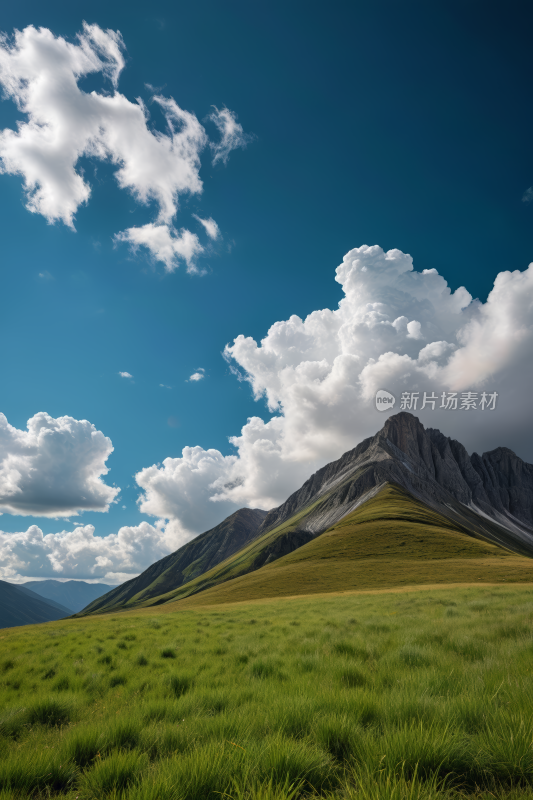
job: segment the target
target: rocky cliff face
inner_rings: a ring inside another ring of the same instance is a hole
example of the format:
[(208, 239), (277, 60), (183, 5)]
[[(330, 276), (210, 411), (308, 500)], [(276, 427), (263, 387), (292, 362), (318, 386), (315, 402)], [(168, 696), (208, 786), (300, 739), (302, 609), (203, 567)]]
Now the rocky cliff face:
[(533, 555), (533, 465), (527, 464), (506, 447), (480, 455), (469, 456), (464, 446), (435, 429), (426, 429), (414, 415), (402, 412), (388, 418), (379, 432), (316, 473), (282, 505), (267, 514), (259, 533), (272, 529), (311, 504), (312, 508), (302, 521), (302, 529), (318, 534), (360, 505), (386, 483), (400, 484), (419, 499), (484, 537), (518, 551)]
[(476, 472), (480, 477), (483, 489), (477, 487), (473, 494), (473, 502), (478, 504), (484, 510), (487, 502), (495, 509), (504, 514), (509, 514), (527, 524), (531, 524), (533, 517), (533, 465), (524, 462), (508, 448), (501, 447), (480, 456), (474, 452), (471, 459), (472, 464)]

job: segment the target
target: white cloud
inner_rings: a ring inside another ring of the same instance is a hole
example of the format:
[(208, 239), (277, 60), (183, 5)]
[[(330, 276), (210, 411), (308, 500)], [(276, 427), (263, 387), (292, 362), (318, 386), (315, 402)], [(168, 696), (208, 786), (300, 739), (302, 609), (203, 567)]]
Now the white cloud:
[(533, 186), (530, 186), (524, 193), (522, 197), (522, 201), (528, 203), (532, 201), (533, 199)]
[(244, 134), (243, 128), (237, 121), (235, 113), (226, 108), (220, 110), (214, 106), (215, 110), (208, 118), (218, 127), (221, 137), (219, 143), (209, 143), (213, 153), (213, 165), (220, 161), (226, 164), (231, 151), (238, 148), (244, 148), (252, 140), (252, 136)]
[(195, 233), (183, 228), (179, 233), (167, 224), (157, 225), (150, 223), (140, 227), (132, 227), (114, 236), (115, 242), (123, 242), (129, 244), (134, 253), (141, 246), (145, 247), (150, 253), (154, 260), (162, 262), (167, 272), (172, 272), (179, 266), (180, 258), (187, 263), (187, 272), (192, 273), (198, 272), (195, 263), (196, 258), (204, 249)]
[(217, 240), (220, 236), (220, 232), (219, 228), (217, 224), (212, 218), (204, 219), (197, 215), (193, 215), (203, 226), (208, 236), (213, 240)]
[[(226, 357), (249, 382), (257, 399), (265, 398), (271, 418), (251, 417), (231, 441), (236, 451), (229, 456), (200, 446), (183, 448), (181, 458), (168, 458), (137, 473), (140, 511), (158, 518), (156, 523), (121, 528), (117, 534), (97, 538), (89, 525), (45, 536), (36, 525), (19, 534), (0, 533), (0, 576), (17, 581), (21, 576), (97, 578), (109, 581), (127, 579), (244, 505), (269, 508), (285, 500), (313, 471), (376, 432), (385, 421), (373, 402), (376, 389), (385, 388), (398, 398), (394, 411), (399, 411), (401, 392), (429, 392), (497, 391), (500, 395), (496, 411), (475, 412), (416, 410), (423, 423), (462, 441), (471, 450), (485, 451), (504, 444), (532, 461), (529, 400), (532, 394), (531, 353), (533, 349), (533, 264), (526, 271), (500, 272), (485, 304), (472, 298), (463, 286), (453, 293), (434, 269), (414, 272), (411, 257), (398, 251), (365, 246), (349, 251), (336, 273), (345, 293), (337, 309), (314, 310), (304, 321), (295, 315), (274, 323), (261, 343), (240, 335), (226, 349)], [(39, 414), (28, 422), (28, 432), (15, 430), (0, 416), (0, 512), (66, 517), (84, 508), (106, 509), (120, 491), (101, 482), (112, 443), (87, 422)], [(204, 375), (203, 367), (192, 375)]]
[(227, 473), (237, 458), (233, 456), (223, 457), (218, 450), (205, 450), (200, 447), (185, 447), (179, 459), (167, 458), (161, 466), (155, 465), (141, 470), (136, 476), (137, 483), (144, 491), (140, 504), (140, 511), (160, 518), (173, 520), (179, 529), (185, 532), (199, 533), (212, 527), (236, 509), (232, 501), (215, 505), (208, 502), (213, 493), (211, 485)]
[[(14, 581), (26, 577), (73, 577), (117, 581), (129, 578), (244, 505), (268, 508), (281, 502), (316, 469), (341, 454), (382, 427), (384, 416), (375, 410), (374, 392), (384, 386), (399, 398), (402, 392), (477, 391), (497, 391), (501, 397), (495, 412), (417, 411), (424, 424), (459, 439), (470, 449), (486, 450), (504, 444), (530, 460), (533, 450), (524, 433), (530, 430), (531, 356), (533, 345), (533, 265), (523, 272), (500, 272), (486, 303), (474, 301), (463, 287), (453, 293), (435, 270), (413, 271), (411, 258), (396, 249), (385, 253), (378, 247), (361, 247), (349, 252), (336, 272), (345, 294), (337, 310), (318, 309), (303, 320), (296, 316), (274, 323), (261, 343), (240, 335), (226, 350), (226, 356), (250, 383), (257, 399), (264, 398), (272, 414), (269, 420), (251, 417), (232, 441), (236, 453), (228, 455), (198, 446), (184, 448), (181, 458), (168, 458), (137, 473), (140, 510), (159, 519), (156, 523), (121, 528), (117, 534), (97, 538), (91, 525), (45, 536), (37, 526), (16, 534), (0, 533), (0, 576)], [(14, 430), (0, 417), (0, 511), (67, 516), (82, 508), (105, 508), (119, 492), (101, 482), (112, 443), (91, 425), (68, 418), (55, 420), (42, 413), (28, 422), (28, 432)]]
[[(75, 43), (70, 43), (45, 28), (27, 27), (10, 37), (0, 34), (0, 81), (6, 96), (14, 101), (28, 120), (18, 124), (17, 130), (5, 129), (0, 132), (0, 172), (23, 176), (27, 209), (44, 216), (50, 223), (61, 221), (73, 229), (76, 211), (90, 199), (91, 189), (82, 172), (76, 169), (81, 156), (107, 161), (117, 166), (115, 176), (119, 186), (127, 191), (141, 204), (155, 203), (158, 211), (155, 223), (124, 231), (116, 236), (116, 241), (144, 247), (171, 272), (182, 258), (192, 272), (194, 256), (203, 250), (196, 235), (184, 229), (176, 234), (172, 222), (177, 213), (180, 195), (202, 193), (202, 182), (199, 176), (201, 152), (209, 142), (206, 132), (194, 114), (184, 110), (171, 98), (155, 95), (152, 99), (160, 108), (166, 120), (167, 132), (157, 131), (148, 126), (148, 112), (141, 98), (133, 103), (115, 89), (124, 66), (123, 43), (120, 33), (84, 23)], [(223, 136), (214, 147), (215, 159), (226, 162), (230, 150), (243, 144), (246, 138), (232, 111), (226, 109), (211, 116)], [(82, 77), (100, 72), (114, 87), (114, 94), (82, 91), (78, 84)], [(207, 233), (213, 239), (217, 228), (213, 220), (201, 220)]]
[(28, 421), (26, 431), (17, 429), (10, 425), (4, 415), (0, 413), (0, 512), (25, 516), (68, 517), (84, 510), (107, 511), (120, 489), (105, 484), (101, 477), (107, 474), (106, 460), (113, 450), (111, 440), (86, 420), (80, 421), (66, 416), (55, 419), (41, 411)]
[(24, 578), (89, 579), (112, 583), (118, 583), (136, 576), (148, 566), (185, 543), (188, 538), (176, 531), (175, 526), (142, 522), (137, 527), (123, 526), (117, 533), (101, 537), (97, 536), (92, 525), (79, 526), (73, 530), (44, 535), (38, 525), (32, 525), (24, 532), (12, 533), (0, 532), (0, 578), (18, 582)]
[(408, 332), (408, 338), (417, 339), (422, 339), (423, 337), (421, 329), (421, 323), (415, 320), (408, 322), (406, 327)]
[(123, 378), (125, 378), (132, 379), (133, 377), (130, 373), (126, 372), (119, 372), (118, 374)]
[(201, 380), (205, 377), (205, 369), (201, 368), (200, 368), (192, 374), (191, 373), (190, 377), (186, 380), (194, 382), (197, 382)]
[[(485, 451), (503, 445), (516, 449), (523, 457), (533, 460), (533, 442), (523, 435), (530, 430), (529, 398), (533, 392), (531, 362), (533, 347), (533, 264), (525, 272), (500, 272), (485, 304), (473, 299), (463, 286), (453, 293), (435, 269), (414, 272), (411, 257), (399, 251), (364, 246), (348, 252), (335, 276), (345, 292), (337, 310), (316, 310), (304, 320), (295, 315), (274, 324), (260, 343), (241, 335), (225, 351), (226, 358), (250, 384), (256, 399), (264, 398), (272, 415), (267, 421), (253, 416), (243, 427), (240, 435), (230, 438), (236, 454), (224, 457), (219, 451), (193, 447), (185, 448), (181, 458), (172, 458), (141, 471), (136, 479), (142, 490), (141, 510), (172, 521), (184, 530), (197, 533), (243, 505), (269, 508), (285, 500), (313, 471), (348, 450), (383, 426), (383, 416), (375, 410), (374, 395), (382, 387), (396, 394), (395, 412), (399, 411), (401, 392), (420, 392), (417, 413), (425, 425), (438, 428), (463, 442), (469, 450)], [(419, 410), (424, 393), (445, 391), (497, 391), (501, 396), (496, 411)]]

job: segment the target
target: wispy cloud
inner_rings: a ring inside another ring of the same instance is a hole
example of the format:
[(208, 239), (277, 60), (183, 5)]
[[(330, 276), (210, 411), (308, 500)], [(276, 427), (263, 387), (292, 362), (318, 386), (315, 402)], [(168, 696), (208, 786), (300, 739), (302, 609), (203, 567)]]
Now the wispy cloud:
[(528, 203), (532, 201), (533, 199), (533, 186), (530, 186), (524, 193), (522, 197), (522, 201)]
[(231, 151), (238, 148), (244, 148), (254, 139), (254, 135), (245, 134), (241, 125), (237, 121), (237, 117), (235, 113), (226, 108), (220, 110), (214, 105), (215, 111), (207, 117), (215, 124), (219, 131), (221, 137), (219, 142), (215, 143), (211, 142), (210, 147), (213, 153), (212, 161), (213, 165), (220, 161), (226, 165)]
[(213, 240), (217, 240), (220, 236), (220, 230), (216, 222), (212, 218), (204, 219), (195, 214), (193, 216), (201, 223), (205, 230), (208, 236)]
[(118, 374), (123, 378), (131, 379), (134, 377), (129, 372), (121, 371)]

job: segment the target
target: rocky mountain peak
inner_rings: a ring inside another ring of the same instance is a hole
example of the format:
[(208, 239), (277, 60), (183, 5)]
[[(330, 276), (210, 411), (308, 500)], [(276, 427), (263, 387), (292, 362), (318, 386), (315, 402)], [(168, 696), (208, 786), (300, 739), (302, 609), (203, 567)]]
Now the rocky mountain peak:
[[(419, 499), (458, 521), (468, 510), (478, 519), (491, 519), (518, 540), (517, 547), (524, 546), (533, 553), (533, 466), (524, 462), (509, 449), (501, 447), (480, 456), (474, 453), (471, 457), (460, 442), (446, 436), (437, 429), (425, 428), (417, 417), (408, 412), (403, 411), (387, 418), (380, 431), (317, 472), (280, 507), (269, 511), (260, 529), (260, 533), (271, 529), (312, 503), (315, 509), (302, 520), (302, 529), (317, 534), (353, 510), (386, 483), (397, 483)], [(477, 523), (470, 519), (475, 528)]]

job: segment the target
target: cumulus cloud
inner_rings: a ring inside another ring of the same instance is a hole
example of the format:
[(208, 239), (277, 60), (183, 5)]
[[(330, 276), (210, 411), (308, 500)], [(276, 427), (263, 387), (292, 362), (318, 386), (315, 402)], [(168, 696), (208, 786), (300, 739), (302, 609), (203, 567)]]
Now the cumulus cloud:
[[(504, 444), (517, 450), (522, 457), (533, 460), (533, 445), (522, 433), (530, 428), (528, 396), (532, 393), (531, 353), (533, 348), (533, 264), (526, 271), (500, 272), (486, 303), (475, 300), (463, 286), (453, 293), (435, 269), (414, 270), (411, 257), (398, 250), (383, 251), (379, 246), (351, 249), (337, 269), (336, 278), (345, 292), (337, 310), (315, 310), (304, 320), (295, 315), (273, 324), (261, 343), (241, 334), (224, 352), (233, 369), (249, 382), (255, 398), (265, 400), (271, 418), (250, 417), (238, 436), (229, 438), (236, 451), (229, 456), (199, 447), (184, 448), (181, 458), (172, 458), (141, 471), (136, 479), (143, 492), (139, 502), (142, 511), (174, 522), (184, 530), (198, 533), (243, 505), (269, 508), (285, 500), (313, 471), (343, 453), (382, 427), (385, 416), (375, 409), (374, 393), (383, 387), (397, 396), (394, 412), (400, 410), (402, 392), (420, 395), (414, 409), (426, 426), (436, 427), (463, 442), (471, 450), (485, 451)], [(424, 393), (441, 392), (498, 392), (500, 399), (495, 411), (450, 411), (438, 407), (421, 410)]]
[(42, 411), (28, 420), (26, 432), (10, 425), (4, 415), (0, 413), (0, 512), (25, 516), (68, 517), (84, 510), (107, 511), (119, 492), (119, 488), (108, 486), (101, 478), (109, 472), (105, 462), (113, 450), (112, 441), (86, 420), (79, 421), (67, 416), (55, 419)]
[(206, 369), (200, 368), (192, 374), (190, 376), (187, 381), (197, 382), (201, 380), (205, 377), (205, 370)]
[(117, 534), (112, 534), (102, 537), (97, 536), (92, 525), (79, 526), (73, 530), (44, 535), (38, 525), (32, 525), (25, 532), (10, 533), (0, 532), (0, 578), (18, 582), (23, 578), (86, 579), (98, 579), (105, 582), (118, 583), (136, 576), (148, 566), (185, 543), (186, 537), (176, 531), (172, 525), (141, 523), (137, 526), (120, 528)]
[(212, 162), (214, 166), (219, 160), (226, 164), (228, 160), (230, 152), (235, 149), (245, 147), (251, 141), (252, 137), (245, 134), (241, 125), (237, 122), (237, 118), (235, 113), (226, 108), (220, 110), (214, 106), (214, 112), (208, 117), (217, 127), (221, 137), (219, 143), (209, 143), (213, 153), (213, 157)]
[(232, 500), (218, 504), (216, 508), (209, 501), (213, 493), (211, 487), (214, 482), (225, 476), (237, 460), (236, 456), (224, 456), (215, 449), (206, 450), (198, 447), (184, 447), (181, 458), (166, 458), (162, 465), (154, 465), (140, 471), (136, 476), (137, 484), (145, 491), (139, 502), (141, 512), (157, 517), (174, 521), (181, 531), (198, 533), (212, 527), (236, 509)]
[[(129, 243), (134, 249), (143, 246), (171, 272), (182, 258), (192, 272), (193, 257), (203, 251), (195, 234), (183, 229), (178, 232), (172, 227), (181, 195), (202, 193), (202, 182), (199, 176), (201, 152), (209, 142), (206, 132), (194, 114), (181, 108), (174, 99), (157, 94), (151, 99), (161, 110), (166, 120), (167, 132), (153, 130), (148, 124), (148, 112), (141, 98), (133, 102), (117, 91), (119, 76), (125, 65), (121, 33), (85, 23), (74, 44), (46, 29), (29, 26), (10, 37), (0, 34), (0, 82), (6, 96), (14, 101), (28, 121), (18, 123), (18, 130), (6, 129), (0, 132), (0, 171), (23, 177), (27, 208), (32, 212), (42, 214), (50, 223), (61, 221), (73, 229), (76, 211), (90, 199), (91, 187), (77, 166), (80, 158), (86, 156), (116, 164), (115, 176), (119, 186), (130, 193), (141, 204), (155, 203), (158, 215), (154, 223), (120, 232), (115, 241)], [(221, 134), (221, 140), (213, 145), (216, 160), (226, 161), (230, 151), (244, 143), (245, 137), (232, 112), (226, 109), (211, 115)], [(83, 92), (78, 85), (81, 78), (98, 72), (110, 81), (114, 93)], [(202, 224), (211, 239), (218, 230), (213, 220), (203, 220)]]
[[(504, 444), (533, 461), (533, 444), (525, 433), (530, 430), (531, 354), (533, 347), (533, 265), (524, 271), (500, 272), (485, 303), (473, 299), (463, 286), (453, 293), (436, 270), (414, 271), (411, 257), (399, 251), (364, 246), (348, 252), (335, 274), (345, 293), (336, 310), (320, 309), (303, 319), (295, 315), (273, 324), (262, 342), (240, 335), (224, 351), (229, 363), (248, 381), (256, 399), (266, 401), (268, 418), (252, 417), (230, 441), (235, 451), (228, 455), (198, 446), (184, 448), (180, 458), (168, 458), (137, 473), (140, 510), (158, 521), (120, 529), (118, 533), (98, 538), (91, 526), (77, 526), (74, 531), (44, 535), (36, 525), (18, 534), (0, 534), (0, 561), (3, 577), (17, 581), (17, 576), (98, 578), (109, 581), (127, 579), (244, 505), (269, 508), (285, 500), (313, 471), (379, 430), (387, 415), (376, 410), (374, 396), (378, 388), (390, 391), (398, 398), (393, 412), (400, 410), (402, 393), (419, 395), (414, 411), (426, 426), (436, 427), (463, 442), (469, 450), (485, 451)], [(112, 443), (89, 423), (40, 414), (30, 420), (27, 431), (16, 431), (0, 416), (0, 512), (66, 517), (86, 508), (105, 510), (120, 491), (102, 483)], [(495, 411), (469, 411), (421, 408), (425, 393), (497, 392), (499, 396)], [(171, 417), (168, 425), (180, 424)], [(203, 368), (192, 374), (202, 376)]]
[(131, 379), (134, 377), (128, 372), (119, 372), (118, 374), (123, 378)]

